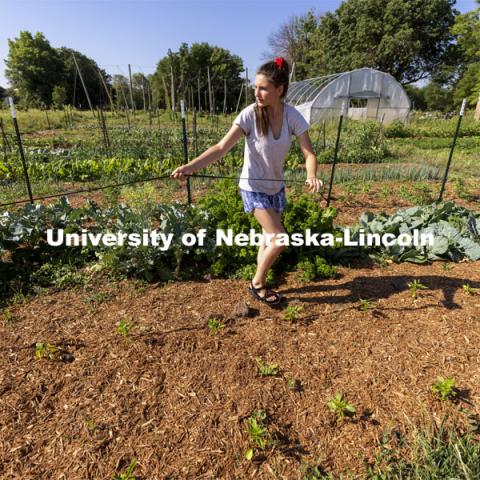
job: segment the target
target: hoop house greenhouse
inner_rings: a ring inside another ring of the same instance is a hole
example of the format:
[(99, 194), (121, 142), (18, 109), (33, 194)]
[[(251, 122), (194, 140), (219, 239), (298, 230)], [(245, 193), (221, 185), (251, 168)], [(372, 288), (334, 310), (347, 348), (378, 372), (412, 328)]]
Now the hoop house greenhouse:
[(352, 71), (294, 82), (290, 86), (287, 97), (287, 102), (296, 107), (311, 125), (327, 119), (338, 118), (344, 101), (347, 101), (348, 117), (360, 120), (379, 120), (383, 123), (389, 123), (396, 119), (406, 122), (411, 106), (410, 101), (403, 87), (389, 74), (369, 68), (360, 68)]

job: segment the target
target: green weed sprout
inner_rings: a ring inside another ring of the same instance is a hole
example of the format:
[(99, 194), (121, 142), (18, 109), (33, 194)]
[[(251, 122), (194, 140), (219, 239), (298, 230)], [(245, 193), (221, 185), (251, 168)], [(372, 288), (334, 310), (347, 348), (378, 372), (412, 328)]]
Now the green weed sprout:
[(471, 287), (471, 285), (467, 283), (467, 284), (462, 285), (463, 290), (465, 294), (470, 295), (474, 295), (477, 291), (475, 288)]
[(130, 338), (129, 336), (132, 329), (136, 327), (136, 324), (129, 323), (126, 318), (124, 318), (120, 320), (120, 321), (117, 328), (118, 333), (119, 333), (126, 339)]
[(138, 462), (134, 459), (123, 473), (115, 475), (114, 480), (136, 480), (137, 477), (134, 476), (133, 473), (136, 467), (137, 463)]
[(352, 404), (347, 401), (341, 393), (336, 393), (334, 397), (326, 404), (328, 409), (336, 416), (337, 422), (343, 420), (347, 416), (352, 416), (355, 414), (356, 410)]
[(61, 350), (54, 345), (49, 343), (37, 342), (35, 346), (35, 358), (39, 359), (43, 358), (54, 359), (58, 358)]
[(293, 391), (299, 391), (301, 387), (301, 384), (299, 380), (294, 378), (289, 375), (285, 375), (285, 377), (284, 377), (287, 383), (288, 388)]
[(255, 410), (247, 420), (247, 433), (249, 434), (250, 442), (254, 444), (254, 448), (250, 448), (246, 450), (244, 455), (247, 460), (251, 460), (253, 458), (255, 447), (263, 450), (272, 443), (270, 434), (267, 429), (265, 423), (267, 416), (265, 411), (261, 410)]
[(85, 422), (85, 424), (89, 432), (93, 433), (96, 429), (97, 428), (95, 422), (94, 423), (93, 419), (87, 419)]
[(278, 365), (276, 364), (271, 364), (263, 362), (262, 358), (257, 357), (256, 360), (258, 367), (259, 372), (261, 376), (276, 376), (278, 373)]
[(417, 299), (418, 294), (417, 291), (421, 289), (428, 289), (428, 287), (422, 284), (419, 280), (416, 279), (411, 282), (410, 281), (407, 285), (411, 293), (411, 295), (413, 299)]
[(212, 318), (208, 320), (208, 327), (213, 335), (216, 335), (221, 329), (225, 328), (226, 325), (220, 319), (214, 318)]
[(432, 387), (433, 392), (443, 401), (453, 399), (457, 394), (455, 386), (455, 382), (454, 378), (450, 378), (438, 377), (436, 381)]
[(370, 300), (366, 299), (361, 299), (360, 297), (359, 302), (359, 310), (363, 312), (376, 308), (376, 304)]
[(298, 318), (299, 314), (303, 311), (304, 307), (303, 305), (288, 305), (286, 309), (284, 315), (284, 319), (291, 322), (295, 322)]
[(3, 318), (4, 322), (6, 325), (10, 325), (14, 323), (15, 322), (15, 318), (13, 314), (9, 308), (5, 308), (3, 312)]

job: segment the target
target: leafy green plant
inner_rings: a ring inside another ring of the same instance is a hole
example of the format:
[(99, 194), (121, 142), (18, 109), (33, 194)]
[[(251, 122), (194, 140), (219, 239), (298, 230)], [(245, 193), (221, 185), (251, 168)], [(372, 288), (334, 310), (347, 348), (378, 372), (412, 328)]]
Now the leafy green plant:
[(402, 233), (413, 235), (414, 228), (419, 231), (421, 235), (430, 235), (434, 243), (429, 242), (425, 245), (400, 245), (396, 242), (389, 246), (373, 247), (363, 247), (372, 255), (377, 255), (382, 252), (396, 262), (407, 261), (415, 263), (424, 263), (434, 260), (443, 260), (458, 261), (465, 257), (473, 261), (480, 260), (480, 243), (470, 231), (480, 230), (480, 221), (477, 215), (467, 209), (456, 205), (452, 202), (442, 202), (425, 206), (417, 206), (399, 210), (388, 216), (384, 213), (375, 215), (370, 212), (362, 214), (359, 220), (359, 225), (353, 229), (351, 237), (355, 240), (359, 239), (358, 229), (362, 229), (366, 233), (373, 233), (381, 236), (386, 233), (390, 233), (398, 237)]
[[(411, 198), (411, 194), (410, 192), (405, 185), (401, 185), (399, 189), (399, 195), (402, 199), (406, 200), (410, 200)], [(390, 188), (389, 188), (385, 186), (385, 198), (390, 198), (391, 193)]]
[(285, 311), (284, 315), (284, 319), (291, 322), (295, 322), (298, 318), (299, 314), (304, 310), (304, 306), (302, 305), (288, 305)]
[[(256, 262), (239, 268), (233, 275), (232, 278), (237, 279), (245, 280), (247, 281), (253, 279), (256, 273), (257, 267)], [(267, 288), (274, 286), (275, 282), (275, 274), (273, 270), (269, 269), (266, 276), (266, 284)]]
[(335, 415), (337, 422), (342, 421), (346, 416), (352, 416), (357, 412), (353, 405), (346, 400), (344, 396), (340, 393), (336, 393), (334, 397), (330, 400), (326, 404), (331, 413)]
[(89, 418), (88, 417), (85, 421), (85, 425), (88, 431), (91, 433), (95, 432), (96, 428), (97, 430), (97, 426), (95, 423), (93, 419)]
[(287, 383), (287, 388), (288, 386), (289, 390), (296, 391), (300, 391), (301, 389), (301, 384), (300, 380), (294, 378), (289, 375), (285, 375), (285, 377), (284, 377)]
[(314, 259), (305, 258), (298, 262), (296, 266), (296, 277), (300, 282), (305, 283), (309, 282), (315, 279), (319, 279), (334, 278), (337, 274), (337, 269), (327, 263), (323, 257), (317, 255), (312, 258)]
[(380, 191), (382, 199), (386, 201), (386, 200), (390, 199), (391, 195), (391, 189), (390, 187), (386, 185), (382, 185), (380, 188)]
[(23, 292), (19, 291), (14, 293), (14, 295), (10, 298), (9, 303), (11, 305), (23, 304), (24, 303), (29, 299), (29, 295), (28, 295)]
[(455, 192), (459, 199), (460, 198), (466, 200), (470, 200), (470, 195), (466, 187), (465, 182), (462, 178), (456, 178), (453, 183)]
[(87, 280), (85, 272), (79, 270), (75, 265), (63, 264), (60, 262), (54, 263), (46, 262), (32, 274), (32, 281), (40, 286), (47, 287), (52, 285), (59, 288), (65, 288), (78, 286), (85, 287)]
[(149, 285), (148, 282), (142, 279), (135, 279), (132, 281), (132, 285), (135, 290), (139, 293), (144, 293)]
[(369, 194), (372, 188), (372, 182), (368, 181), (367, 181), (363, 183), (361, 187), (361, 191), (365, 194)]
[(449, 271), (453, 269), (453, 267), (450, 263), (446, 262), (442, 264), (442, 269), (446, 271)]
[(359, 310), (363, 312), (365, 312), (376, 308), (376, 304), (370, 300), (368, 299), (361, 299), (360, 297), (359, 302)]
[(119, 322), (117, 328), (118, 333), (120, 333), (125, 339), (129, 339), (131, 330), (137, 327), (137, 325), (128, 321), (127, 318), (122, 318)]
[(122, 187), (120, 194), (126, 204), (130, 206), (134, 212), (142, 212), (151, 210), (155, 207), (156, 201), (157, 191), (155, 187), (152, 183), (145, 182), (145, 183), (139, 185)]
[(413, 299), (417, 299), (418, 295), (418, 290), (422, 290), (427, 289), (429, 288), (423, 284), (419, 281), (419, 280), (415, 279), (413, 281), (408, 283), (407, 285), (410, 291), (411, 295)]
[(296, 267), (296, 279), (303, 283), (307, 283), (315, 279), (315, 264), (311, 261), (306, 259), (299, 262)]
[(136, 480), (137, 477), (133, 475), (135, 469), (137, 465), (137, 460), (133, 459), (127, 468), (123, 473), (115, 475), (113, 480)]
[(439, 376), (432, 387), (433, 392), (443, 401), (447, 400), (452, 399), (457, 396), (457, 392), (455, 386), (455, 382), (454, 378), (446, 378)]
[(114, 207), (118, 202), (120, 191), (119, 187), (111, 187), (113, 188), (108, 188), (103, 190), (103, 192), (104, 202), (107, 207)]
[(263, 450), (268, 446), (272, 444), (272, 440), (271, 435), (267, 428), (266, 423), (267, 415), (265, 411), (256, 409), (246, 421), (247, 425), (247, 432), (249, 436), (249, 441), (255, 446), (246, 450), (244, 455), (247, 460), (252, 460), (256, 448)]
[(478, 289), (473, 288), (469, 283), (462, 285), (463, 290), (465, 294), (469, 295), (473, 295), (476, 294), (477, 290)]
[(272, 363), (272, 364), (265, 362), (259, 357), (258, 358), (257, 356), (256, 361), (260, 375), (263, 376), (276, 376), (278, 373), (278, 365)]
[(315, 272), (316, 278), (321, 279), (334, 278), (338, 275), (338, 271), (336, 267), (329, 265), (323, 257), (319, 256), (314, 256), (315, 268)]
[(406, 125), (401, 121), (396, 119), (388, 125), (385, 129), (384, 133), (386, 137), (391, 138), (403, 138), (413, 136), (412, 132), (410, 127)]
[(421, 205), (426, 205), (431, 204), (434, 200), (431, 189), (429, 186), (423, 183), (414, 186), (413, 200), (416, 204)]
[(112, 294), (108, 292), (96, 292), (89, 294), (87, 297), (82, 300), (84, 303), (97, 305), (102, 303), (111, 298)]
[(388, 155), (388, 150), (383, 131), (383, 126), (377, 122), (371, 121), (362, 122), (358, 121), (349, 121), (346, 125), (345, 132), (339, 153), (339, 157), (340, 161), (350, 163), (373, 163), (382, 162)]
[(13, 314), (9, 308), (5, 308), (3, 311), (3, 318), (4, 322), (6, 325), (10, 325), (14, 323), (16, 319), (15, 318)]
[(35, 356), (37, 359), (46, 358), (53, 360), (59, 358), (61, 352), (60, 348), (57, 347), (53, 344), (49, 343), (37, 342), (35, 345)]
[(210, 330), (210, 332), (214, 335), (218, 334), (221, 330), (225, 328), (226, 324), (219, 319), (215, 318), (210, 318), (208, 321), (207, 325)]

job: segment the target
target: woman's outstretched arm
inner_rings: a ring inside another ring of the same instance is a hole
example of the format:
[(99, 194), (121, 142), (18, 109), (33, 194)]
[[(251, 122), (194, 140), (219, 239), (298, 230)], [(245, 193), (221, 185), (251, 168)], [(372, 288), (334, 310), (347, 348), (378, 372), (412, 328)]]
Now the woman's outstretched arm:
[(177, 168), (172, 172), (171, 177), (177, 179), (181, 179), (185, 176), (193, 173), (223, 158), (228, 152), (238, 141), (244, 133), (240, 126), (234, 124), (225, 136), (215, 145), (211, 147), (187, 164), (184, 165)]

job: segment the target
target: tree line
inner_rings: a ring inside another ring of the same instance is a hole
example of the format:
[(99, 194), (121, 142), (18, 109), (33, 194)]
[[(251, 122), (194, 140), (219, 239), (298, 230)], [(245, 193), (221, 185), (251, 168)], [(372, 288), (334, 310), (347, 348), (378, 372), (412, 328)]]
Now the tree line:
[[(203, 43), (195, 43), (190, 47), (186, 44), (182, 44), (178, 52), (168, 51), (167, 56), (159, 61), (155, 73), (150, 75), (134, 72), (128, 76), (120, 74), (110, 75), (93, 60), (82, 53), (66, 47), (54, 48), (41, 32), (33, 34), (27, 31), (22, 31), (17, 39), (9, 40), (9, 51), (6, 63), (6, 76), (11, 84), (10, 91), (23, 106), (45, 108), (55, 107), (60, 108), (64, 105), (71, 105), (81, 108), (88, 108), (90, 103), (95, 107), (100, 105), (111, 106), (115, 108), (170, 108), (173, 100), (177, 106), (180, 98), (198, 109), (235, 108), (234, 100), (242, 87), (243, 62), (239, 57), (222, 48)], [(210, 90), (206, 99), (205, 92), (208, 87), (207, 77), (210, 77)], [(225, 99), (225, 88), (228, 93)]]
[[(346, 0), (334, 11), (317, 17), (312, 9), (304, 15), (293, 17), (269, 37), (270, 51), (283, 55), (295, 65), (295, 79), (311, 78), (366, 67), (374, 68), (390, 74), (403, 85), (413, 102), (415, 108), (448, 111), (460, 104), (464, 97), (472, 107), (477, 103), (480, 95), (480, 7), (461, 15), (454, 7), (456, 0)], [(412, 84), (429, 82), (421, 88)]]
[[(293, 77), (298, 80), (369, 67), (389, 73), (404, 86), (417, 109), (451, 110), (465, 97), (472, 106), (476, 104), (480, 94), (480, 7), (462, 15), (454, 8), (455, 0), (346, 0), (334, 11), (318, 16), (311, 10), (284, 23), (269, 38), (270, 51), (265, 58), (282, 55), (294, 66)], [(188, 106), (208, 110), (236, 109), (245, 82), (243, 59), (223, 48), (206, 43), (182, 44), (176, 53), (171, 50), (159, 61), (155, 72), (151, 75), (135, 72), (131, 75), (110, 75), (84, 54), (66, 47), (53, 48), (42, 33), (22, 31), (18, 38), (9, 41), (6, 75), (12, 85), (10, 91), (26, 106), (45, 107), (69, 105), (87, 109), (88, 103), (81, 80), (88, 92), (93, 106), (112, 104), (113, 108), (178, 108), (179, 99), (184, 99)], [(423, 88), (414, 85), (418, 81), (429, 82)], [(0, 87), (0, 98), (9, 92)]]

